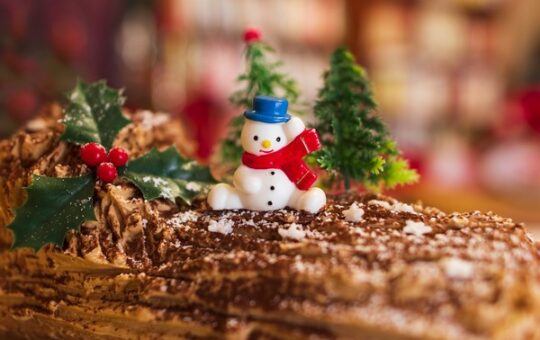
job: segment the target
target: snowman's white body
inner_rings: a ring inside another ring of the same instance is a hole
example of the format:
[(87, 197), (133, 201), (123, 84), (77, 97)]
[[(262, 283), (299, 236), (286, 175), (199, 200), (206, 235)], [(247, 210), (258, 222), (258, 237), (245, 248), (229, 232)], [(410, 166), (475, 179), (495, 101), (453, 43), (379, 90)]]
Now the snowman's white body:
[[(286, 174), (281, 169), (253, 169), (241, 164), (234, 174), (233, 186), (223, 183), (217, 185), (212, 188), (208, 198), (209, 205), (215, 210), (230, 209), (272, 210), (290, 207), (314, 213), (318, 212), (326, 203), (326, 195), (320, 188), (312, 188), (305, 191), (297, 189), (294, 183), (290, 181)], [(242, 130), (241, 140), (244, 150), (255, 155), (263, 155), (280, 149), (295, 139), (305, 128), (303, 123), (298, 117), (292, 117), (287, 123), (264, 123), (247, 120)]]

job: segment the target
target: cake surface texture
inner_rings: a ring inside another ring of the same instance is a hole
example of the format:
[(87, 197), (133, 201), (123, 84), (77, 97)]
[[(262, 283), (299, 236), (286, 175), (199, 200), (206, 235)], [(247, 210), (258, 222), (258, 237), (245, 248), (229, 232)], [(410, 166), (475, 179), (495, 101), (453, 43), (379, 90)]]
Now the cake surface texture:
[[(353, 193), (329, 197), (326, 207), (316, 215), (289, 209), (267, 212), (210, 210), (202, 197), (190, 206), (165, 200), (146, 201), (133, 185), (120, 181), (110, 184), (96, 184), (94, 209), (97, 221), (84, 222), (80, 232), (69, 232), (62, 249), (48, 245), (36, 253), (29, 249), (9, 250), (13, 238), (6, 226), (14, 217), (11, 209), (21, 205), (25, 198), (23, 187), (29, 184), (32, 174), (66, 177), (90, 172), (78, 159), (78, 147), (59, 141), (61, 112), (58, 106), (50, 106), (42, 115), (10, 138), (0, 143), (0, 338), (105, 339), (229, 338), (236, 339), (540, 339), (537, 323), (540, 319), (540, 253), (524, 226), (491, 213), (447, 213), (419, 204), (408, 205), (385, 196)], [(193, 150), (180, 123), (166, 116), (145, 112), (126, 112), (134, 122), (122, 130), (115, 143), (137, 156), (154, 147), (162, 148), (175, 144), (182, 153), (190, 154)]]

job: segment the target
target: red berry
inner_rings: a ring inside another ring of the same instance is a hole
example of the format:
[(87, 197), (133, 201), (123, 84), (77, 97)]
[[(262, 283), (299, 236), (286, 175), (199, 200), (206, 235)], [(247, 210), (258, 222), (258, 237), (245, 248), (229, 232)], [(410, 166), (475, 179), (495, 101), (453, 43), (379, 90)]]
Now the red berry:
[(97, 174), (98, 178), (102, 180), (103, 182), (108, 183), (113, 182), (117, 177), (117, 170), (113, 163), (108, 162), (104, 162), (99, 165), (97, 169)]
[(115, 166), (120, 167), (126, 165), (127, 162), (129, 157), (127, 151), (122, 148), (118, 147), (117, 147), (110, 149), (108, 156), (109, 161), (115, 165)]
[(91, 142), (93, 143), (88, 143), (83, 145), (80, 150), (80, 156), (84, 163), (89, 166), (96, 166), (103, 162), (107, 161), (107, 153), (105, 148), (101, 145), (97, 143)]
[(261, 40), (262, 35), (259, 29), (255, 28), (249, 28), (245, 30), (244, 35), (244, 40), (246, 43), (250, 43), (257, 42)]

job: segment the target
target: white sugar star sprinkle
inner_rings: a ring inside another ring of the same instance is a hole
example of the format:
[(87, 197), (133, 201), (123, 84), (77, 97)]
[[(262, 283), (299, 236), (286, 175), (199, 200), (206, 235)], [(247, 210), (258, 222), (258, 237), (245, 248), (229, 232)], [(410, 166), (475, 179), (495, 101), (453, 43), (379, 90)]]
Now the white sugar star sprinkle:
[(213, 220), (210, 220), (208, 227), (208, 231), (221, 233), (226, 235), (227, 234), (231, 233), (233, 230), (233, 221), (226, 219), (221, 219), (217, 221)]
[(446, 274), (448, 277), (456, 279), (467, 279), (472, 277), (474, 272), (473, 266), (470, 262), (457, 258), (447, 258), (443, 263)]
[(302, 225), (294, 223), (291, 223), (288, 228), (280, 228), (279, 227), (278, 232), (282, 238), (289, 238), (293, 239), (300, 240), (304, 239), (306, 234), (304, 230), (302, 230)]
[(343, 216), (344, 214), (346, 220), (352, 222), (358, 222), (362, 220), (363, 219), (364, 211), (362, 208), (361, 209), (355, 201), (349, 208), (350, 209), (343, 210)]
[(431, 233), (432, 229), (431, 227), (426, 225), (422, 222), (418, 222), (410, 220), (407, 220), (406, 223), (405, 227), (403, 229), (404, 232), (408, 234), (412, 234), (418, 237), (422, 236), (427, 233)]

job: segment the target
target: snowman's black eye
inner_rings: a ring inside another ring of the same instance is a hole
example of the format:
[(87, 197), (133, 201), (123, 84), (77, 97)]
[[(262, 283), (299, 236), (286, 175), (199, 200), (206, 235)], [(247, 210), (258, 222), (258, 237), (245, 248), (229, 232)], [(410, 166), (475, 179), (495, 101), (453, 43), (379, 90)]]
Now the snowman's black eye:
[(258, 136), (256, 135), (252, 138), (256, 141), (258, 140)]
[(277, 137), (276, 140), (278, 142), (282, 141), (281, 140), (281, 137)]

